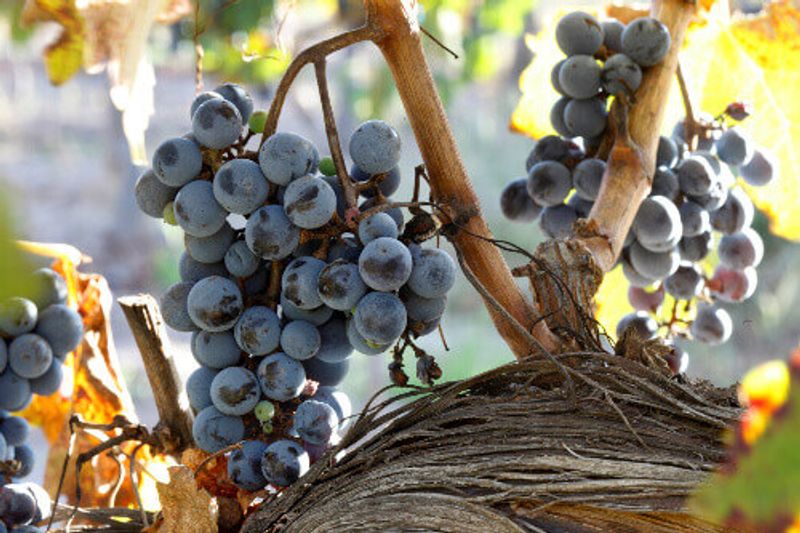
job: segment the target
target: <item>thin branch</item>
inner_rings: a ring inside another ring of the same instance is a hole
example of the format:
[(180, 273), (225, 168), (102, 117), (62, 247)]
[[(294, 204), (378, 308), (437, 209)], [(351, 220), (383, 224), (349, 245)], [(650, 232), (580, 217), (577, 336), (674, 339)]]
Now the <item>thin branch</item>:
[(425, 28), (422, 26), (420, 26), (420, 30), (425, 36), (429, 38), (440, 47), (455, 58), (455, 59), (459, 59), (458, 54), (448, 47), (441, 41)]
[(684, 125), (684, 138), (688, 146), (693, 150), (694, 144), (694, 140), (697, 133), (697, 125), (694, 110), (683, 73), (679, 61), (676, 67), (676, 75), (685, 112)]

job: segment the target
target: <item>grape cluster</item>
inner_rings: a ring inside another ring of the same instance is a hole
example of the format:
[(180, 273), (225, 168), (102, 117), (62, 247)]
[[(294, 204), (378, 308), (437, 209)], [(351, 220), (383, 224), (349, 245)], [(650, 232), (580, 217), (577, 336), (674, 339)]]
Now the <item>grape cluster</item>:
[[(177, 225), (185, 232), (185, 251), (180, 260), (180, 280), (162, 295), (161, 307), (165, 322), (176, 331), (192, 332), (191, 350), (200, 367), (187, 379), (186, 392), (196, 415), (193, 431), (196, 446), (212, 454), (241, 441), (242, 445), (228, 455), (228, 475), (239, 488), (249, 491), (292, 484), (338, 437), (352, 411), (347, 395), (336, 388), (345, 378), (354, 351), (373, 356), (437, 330), (457, 270), (451, 256), (439, 249), (420, 246), (429, 236), (421, 237), (406, 227), (404, 212), (388, 199), (399, 188), (401, 139), (393, 127), (376, 119), (361, 124), (349, 139), (350, 183), (364, 197), (360, 206), (348, 206), (343, 184), (330, 158), (321, 158), (313, 143), (295, 133), (279, 132), (265, 138), (257, 151), (246, 150), (251, 135), (263, 132), (264, 112), (253, 112), (252, 98), (239, 86), (227, 84), (197, 96), (191, 106), (192, 133), (165, 141), (156, 149), (151, 166), (136, 183), (136, 201), (144, 213)], [(428, 379), (438, 377), (435, 363), (421, 357)]]
[[(734, 102), (717, 118), (705, 114), (692, 122), (678, 121), (670, 137), (660, 136), (651, 193), (638, 210), (619, 261), (630, 286), (628, 299), (636, 311), (624, 317), (617, 326), (618, 336), (631, 327), (643, 339), (653, 339), (663, 325), (668, 337), (685, 336), (713, 345), (727, 341), (732, 332), (731, 316), (719, 304), (740, 302), (750, 297), (757, 286), (756, 268), (763, 255), (763, 242), (751, 227), (755, 207), (737, 181), (737, 176), (754, 187), (768, 184), (776, 172), (772, 157), (758, 148), (735, 126), (726, 125), (725, 120), (740, 121), (750, 116), (748, 106)], [(641, 68), (657, 64), (669, 50), (670, 39), (665, 27), (655, 19), (638, 18), (626, 26), (615, 20), (599, 22), (585, 13), (574, 12), (560, 20), (556, 34), (559, 45), (570, 57), (554, 66), (552, 84), (564, 97), (554, 106), (550, 122), (562, 136), (545, 136), (536, 143), (526, 162), (527, 177), (511, 181), (502, 192), (500, 202), (505, 217), (523, 223), (539, 219), (540, 228), (549, 238), (564, 239), (572, 236), (574, 222), (588, 216), (599, 194), (606, 170), (606, 161), (587, 154), (595, 154), (607, 122), (605, 96), (634, 92), (641, 82)], [(667, 294), (675, 303), (686, 302), (685, 309), (697, 309), (688, 328), (680, 328), (678, 319), (660, 325), (656, 318)], [(688, 362), (687, 354), (676, 346), (674, 358), (668, 362), (674, 372), (682, 372)], [(716, 241), (719, 264), (712, 270), (707, 259)], [(569, 113), (577, 104), (582, 108), (573, 118)], [(602, 68), (594, 57), (608, 57)], [(590, 124), (592, 128), (575, 127), (575, 124)]]
[(65, 280), (53, 269), (43, 268), (32, 272), (31, 281), (32, 292), (26, 297), (14, 297), (0, 303), (0, 467), (0, 531), (10, 528), (14, 531), (39, 531), (28, 524), (40, 521), (44, 512), (49, 512), (50, 500), (42, 489), (30, 483), (8, 483), (11, 479), (22, 479), (33, 471), (34, 457), (32, 449), (26, 444), (30, 431), (27, 421), (22, 417), (11, 415), (8, 411), (20, 411), (30, 405), (34, 394), (48, 396), (59, 390), (63, 379), (62, 364), (66, 356), (78, 346), (83, 336), (83, 323), (79, 313), (67, 305), (67, 286)]

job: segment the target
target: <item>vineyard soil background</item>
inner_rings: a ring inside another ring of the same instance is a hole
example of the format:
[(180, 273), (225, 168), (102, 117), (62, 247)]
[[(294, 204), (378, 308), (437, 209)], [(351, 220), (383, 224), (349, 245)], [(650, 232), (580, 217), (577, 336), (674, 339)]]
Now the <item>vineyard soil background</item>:
[[(690, 342), (689, 376), (710, 381), (699, 386), (664, 378), (656, 369), (625, 363), (617, 370), (594, 338), (579, 335), (568, 351), (581, 351), (560, 363), (545, 359), (498, 369), (484, 377), (409, 395), (410, 403), (388, 403), (356, 423), (341, 446), (359, 443), (362, 451), (336, 465), (317, 463), (302, 485), (289, 488), (283, 498), (253, 514), (244, 529), (257, 532), (281, 524), (304, 530), (352, 530), (366, 522), (373, 528), (404, 526), (456, 531), (515, 530), (519, 525), (546, 530), (586, 527), (612, 528), (624, 522), (640, 530), (715, 530), (681, 513), (681, 502), (725, 456), (716, 434), (740, 415), (735, 390), (725, 388), (758, 362), (787, 356), (796, 345), (800, 284), (786, 274), (800, 267), (798, 248), (768, 233), (768, 220), (758, 213), (754, 225), (764, 237), (766, 251), (755, 297), (733, 309), (733, 339), (720, 348)], [(141, 171), (130, 163), (128, 144), (116, 110), (110, 106), (104, 78), (82, 74), (59, 89), (48, 86), (38, 53), (52, 35), (40, 30), (23, 42), (12, 40), (14, 12), (8, 12), (3, 61), (11, 75), (0, 81), (0, 124), (8, 125), (0, 140), (0, 178), (6, 186), (0, 200), (11, 207), (16, 236), (42, 241), (72, 243), (95, 260), (81, 268), (106, 275), (116, 296), (146, 292), (159, 295), (178, 278), (176, 267), (183, 240), (180, 232), (141, 216), (133, 202), (133, 183)], [(498, 197), (507, 182), (522, 175), (531, 140), (507, 131), (508, 119), (519, 97), (516, 81), (529, 57), (521, 33), (552, 17), (554, 6), (542, 0), (531, 7), (518, 31), (492, 33), (490, 50), (512, 49), (489, 74), (459, 72), (458, 60), (429, 39), (423, 39), (464, 164), (495, 237), (532, 251), (545, 239), (537, 224), (516, 225), (502, 219)], [(425, 159), (435, 184), (452, 162), (441, 132), (418, 120), (427, 114), (424, 84), (411, 83), (421, 72), (408, 59), (408, 51), (382, 42), (409, 105), (421, 104), (410, 124), (392, 85), (390, 73), (375, 46), (360, 44), (330, 58), (327, 68), (342, 143), (363, 119), (378, 117), (396, 126), (405, 143), (400, 168), (407, 169), (397, 197), (408, 198), (413, 188), (411, 169)], [(506, 347), (466, 277), (459, 273), (443, 322), (447, 352), (436, 334), (424, 339), (420, 346), (436, 356), (446, 381), (466, 378), (512, 361), (531, 340), (494, 315), (515, 350)], [(151, 44), (156, 62), (155, 113), (147, 133), (148, 154), (165, 138), (182, 135), (195, 88), (192, 48), (165, 28), (155, 28)], [(302, 72), (288, 98), (278, 131), (299, 131), (328, 153), (312, 67)], [(152, 428), (159, 419), (131, 332), (115, 305), (111, 323), (122, 368), (142, 422)], [(355, 357), (346, 385), (357, 413), (381, 384), (388, 384), (387, 357)], [(355, 24), (353, 18), (332, 16), (322, 31), (309, 35), (302, 29), (314, 7), (281, 11), (293, 52)], [(179, 375), (185, 379), (197, 365), (189, 352), (189, 336), (170, 331)], [(391, 36), (404, 21), (384, 2), (368, 2), (383, 32)], [(262, 86), (249, 83), (258, 109), (267, 109), (276, 89), (277, 76)], [(626, 351), (647, 360), (648, 348), (631, 341)], [(511, 251), (504, 254), (511, 266), (523, 266), (528, 259)], [(204, 73), (207, 87), (213, 87), (223, 68)], [(443, 31), (437, 36), (463, 56), (464, 51)], [(487, 438), (480, 449), (465, 451), (477, 434)], [(575, 450), (592, 441), (591, 461)], [(443, 8), (436, 26), (446, 30), (447, 10)], [(414, 126), (424, 140), (421, 151), (413, 141)], [(594, 405), (574, 415), (576, 400)], [(593, 328), (585, 316), (569, 326)], [(682, 427), (681, 437), (674, 437), (668, 427)], [(565, 415), (561, 425), (553, 422), (555, 412)], [(604, 437), (597, 436), (598, 420), (603, 422)], [(515, 281), (528, 294), (525, 277)], [(442, 240), (445, 249), (455, 257), (453, 247)], [(39, 137), (46, 120), (49, 134)], [(424, 506), (424, 513), (407, 511)]]

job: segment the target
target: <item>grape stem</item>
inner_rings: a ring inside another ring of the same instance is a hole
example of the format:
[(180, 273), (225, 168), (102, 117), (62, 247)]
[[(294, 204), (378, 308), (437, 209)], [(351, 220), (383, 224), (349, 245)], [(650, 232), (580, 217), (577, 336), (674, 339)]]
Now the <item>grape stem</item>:
[(691, 150), (695, 148), (694, 141), (697, 135), (697, 123), (691, 99), (681, 67), (679, 62), (676, 66), (676, 76), (685, 112), (684, 125), (684, 139)]

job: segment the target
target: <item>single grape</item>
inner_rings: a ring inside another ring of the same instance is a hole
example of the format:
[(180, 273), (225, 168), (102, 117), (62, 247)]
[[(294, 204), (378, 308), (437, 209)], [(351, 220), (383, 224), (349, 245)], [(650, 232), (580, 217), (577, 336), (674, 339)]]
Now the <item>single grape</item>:
[(624, 54), (615, 54), (606, 60), (600, 76), (603, 88), (609, 93), (613, 95), (622, 93), (631, 95), (637, 90), (641, 83), (642, 77), (642, 71), (638, 64)]
[(622, 51), (642, 67), (649, 67), (660, 63), (665, 57), (671, 46), (671, 40), (668, 28), (662, 22), (650, 17), (640, 17), (630, 22), (626, 27), (621, 36)]
[(227, 470), (228, 475), (232, 482), (238, 487), (246, 491), (255, 491), (263, 489), (267, 485), (267, 481), (263, 474), (261, 467), (262, 459), (265, 454), (268, 447), (266, 443), (256, 440), (247, 440), (241, 443), (241, 448), (232, 451), (228, 459)]
[(777, 173), (775, 161), (771, 156), (760, 150), (755, 150), (750, 160), (745, 164), (739, 167), (740, 174), (750, 185), (757, 186), (763, 186), (768, 184)]
[(370, 120), (360, 125), (351, 136), (349, 143), (349, 150), (352, 160), (360, 169), (369, 174), (374, 175), (390, 172), (399, 163), (401, 148), (401, 140), (396, 130), (384, 121), (376, 120)]
[(212, 405), (199, 412), (193, 423), (193, 435), (195, 442), (200, 449), (209, 453), (214, 453), (242, 440), (245, 434), (245, 426), (241, 418), (237, 416), (226, 415)]
[(255, 162), (245, 159), (234, 159), (225, 163), (217, 170), (213, 182), (213, 191), (216, 199), (227, 211), (244, 215), (250, 214), (264, 203), (269, 193), (269, 186), (260, 168)]
[(10, 344), (8, 350), (8, 363), (11, 370), (20, 377), (28, 379), (38, 378), (46, 373), (53, 361), (53, 352), (50, 346), (45, 339), (40, 336), (35, 334), (27, 333), (15, 338)]
[(199, 147), (195, 142), (181, 138), (174, 138), (163, 142), (154, 153), (152, 161), (152, 169), (158, 179), (166, 186), (172, 188), (181, 187), (193, 180), (202, 171), (202, 155)]
[(303, 229), (314, 229), (322, 227), (330, 221), (336, 210), (337, 201), (335, 193), (328, 183), (321, 178), (313, 176), (306, 176), (295, 180), (287, 186), (284, 197), (284, 207), (286, 214), (293, 224)]
[(668, 137), (660, 136), (657, 151), (656, 162), (656, 166), (659, 167), (663, 166), (669, 168), (673, 167), (677, 163), (679, 156), (678, 146), (674, 140)]
[(537, 140), (526, 160), (526, 172), (529, 172), (532, 167), (537, 163), (544, 161), (555, 161), (563, 163), (574, 157), (581, 159), (579, 147), (573, 143), (560, 137), (552, 135), (549, 135)]
[(607, 121), (607, 114), (605, 101), (599, 98), (591, 98), (584, 100), (573, 100), (568, 103), (564, 111), (564, 121), (567, 127), (574, 135), (589, 138), (593, 138), (602, 134), (606, 127)]
[(733, 269), (741, 270), (750, 266), (754, 267), (758, 265), (763, 257), (764, 249), (763, 241), (756, 231), (751, 228), (746, 228), (740, 232), (728, 235), (724, 235), (720, 241), (718, 248), (718, 253), (721, 263)]
[(169, 225), (178, 227), (177, 219), (175, 215), (174, 206), (174, 201), (171, 201), (165, 205), (162, 215), (163, 222)]
[(285, 295), (281, 294), (280, 300), (280, 304), (282, 311), (282, 318), (290, 320), (304, 320), (316, 326), (320, 326), (328, 321), (331, 317), (334, 311), (333, 309), (325, 305), (309, 310), (304, 310), (297, 307), (292, 303), (286, 299)]
[(191, 257), (197, 261), (204, 263), (217, 263), (223, 259), (228, 249), (235, 239), (235, 232), (229, 224), (225, 223), (219, 231), (207, 237), (194, 237), (185, 233), (184, 240), (186, 250)]
[(12, 488), (4, 487), (4, 492), (8, 492), (8, 500), (3, 518), (3, 521), (7, 522), (11, 525), (19, 525), (11, 530), (12, 533), (19, 531), (21, 527), (26, 527), (23, 525), (32, 521), (37, 512), (36, 501), (33, 495), (24, 490), (15, 490)]
[(395, 239), (398, 237), (398, 229), (394, 219), (386, 213), (381, 212), (371, 215), (359, 223), (358, 230), (359, 238), (364, 245), (378, 238), (383, 237), (387, 237)]
[(696, 196), (689, 195), (687, 198), (692, 201), (698, 204), (706, 210), (712, 213), (723, 206), (727, 199), (729, 189), (721, 180), (716, 180), (712, 185), (710, 192), (704, 195)]
[[(398, 232), (402, 234), (405, 224), (403, 210), (398, 207), (392, 207), (387, 209), (382, 209), (382, 213), (383, 211), (394, 219), (398, 227)], [(375, 206), (377, 198), (369, 198), (362, 203), (359, 207), (360, 212), (364, 212)]]
[(356, 308), (353, 317), (357, 330), (367, 341), (377, 344), (390, 344), (399, 338), (407, 326), (407, 313), (401, 300), (395, 294), (372, 292), (361, 299)]
[(67, 287), (65, 279), (58, 273), (49, 268), (42, 268), (33, 272), (30, 286), (34, 287), (34, 291), (30, 298), (34, 303), (38, 309), (43, 309), (53, 304), (62, 304), (67, 302)]
[(528, 193), (536, 204), (546, 207), (554, 206), (563, 203), (572, 188), (572, 177), (568, 168), (560, 163), (552, 161), (545, 161), (536, 164), (531, 168), (528, 176), (527, 189)]
[(338, 363), (327, 363), (315, 357), (302, 362), (304, 368), (308, 379), (313, 380), (324, 386), (336, 386), (340, 384), (346, 376), (349, 369), (349, 360), (346, 359)]
[(693, 263), (683, 263), (675, 272), (665, 279), (664, 284), (666, 291), (678, 300), (690, 300), (699, 295), (704, 287), (705, 282), (703, 273), (699, 266)]
[(729, 191), (726, 201), (721, 207), (712, 213), (710, 218), (711, 226), (716, 230), (726, 234), (730, 234), (738, 232), (752, 224), (754, 216), (754, 207), (752, 202), (742, 188), (734, 188)]
[(566, 60), (559, 70), (559, 85), (568, 97), (580, 99), (586, 99), (597, 95), (601, 87), (601, 75), (602, 69), (596, 60), (591, 55), (573, 55)]
[(675, 169), (675, 172), (679, 182), (681, 191), (688, 195), (701, 196), (709, 193), (715, 180), (715, 173), (706, 158), (693, 154), (679, 162)]
[(312, 142), (297, 134), (283, 132), (274, 134), (267, 139), (259, 150), (259, 164), (266, 179), (276, 185), (285, 186), (294, 180), (307, 175), (316, 173), (319, 163), (319, 154)]
[(259, 134), (263, 132), (265, 128), (268, 115), (265, 111), (258, 110), (253, 112), (247, 122), (249, 128), (251, 132)]
[(621, 36), (626, 26), (616, 19), (608, 19), (610, 20), (605, 20), (600, 23), (603, 31), (603, 44), (610, 52), (620, 52), (622, 48)]
[(228, 415), (242, 416), (252, 411), (260, 399), (260, 389), (258, 380), (252, 372), (242, 367), (233, 366), (222, 370), (213, 379), (210, 391), (213, 405), (221, 412)]
[(32, 393), (42, 396), (50, 396), (59, 390), (63, 381), (64, 374), (60, 359), (54, 359), (45, 373), (38, 377), (30, 380), (30, 388)]
[(236, 365), (239, 361), (241, 357), (241, 349), (237, 343), (231, 331), (215, 332), (200, 331), (193, 333), (191, 341), (191, 351), (195, 358), (200, 364), (213, 369), (221, 369)]
[(185, 387), (189, 403), (195, 412), (199, 412), (212, 405), (211, 392), (211, 385), (215, 376), (217, 375), (218, 371), (203, 366), (202, 365), (190, 374), (186, 382)]
[(333, 387), (321, 386), (317, 390), (312, 399), (326, 404), (333, 408), (339, 421), (339, 427), (341, 428), (347, 425), (348, 420), (353, 413), (352, 404), (347, 394), (343, 391), (338, 390)]
[(658, 325), (652, 316), (648, 313), (644, 311), (637, 311), (624, 316), (619, 322), (616, 329), (617, 338), (621, 338), (625, 331), (630, 329), (642, 340), (648, 340), (655, 337), (658, 329)]
[(278, 260), (288, 257), (299, 244), (300, 229), (292, 223), (286, 215), (282, 207), (277, 205), (269, 205), (258, 209), (249, 217), (245, 230), (245, 239), (249, 248), (256, 256), (270, 260)]
[[(336, 170), (335, 165), (333, 160), (330, 156), (326, 156), (321, 159), (318, 166), (321, 174), (326, 177), (334, 177), (336, 174)], [(335, 178), (338, 180), (338, 177)]]
[(263, 400), (258, 403), (254, 409), (254, 414), (257, 420), (264, 422), (268, 422), (272, 420), (276, 412), (275, 406), (271, 401), (267, 400)]
[(353, 346), (349, 343), (346, 331), (346, 324), (344, 319), (340, 318), (334, 318), (325, 324), (319, 327), (319, 331), (321, 339), (321, 345), (315, 359), (328, 363), (338, 363), (350, 357), (353, 351)]
[[(319, 273), (317, 287), (319, 297), (324, 304), (333, 309), (344, 311), (351, 311), (368, 290), (366, 285), (360, 277), (358, 265), (339, 259), (324, 267)], [(394, 222), (390, 220), (394, 227)]]
[(325, 403), (313, 399), (309, 399), (301, 403), (294, 414), (293, 427), (303, 440), (312, 444), (321, 445), (329, 444), (337, 429), (339, 420), (333, 407)]
[(633, 223), (632, 228), (641, 246), (650, 249), (680, 236), (683, 231), (680, 212), (673, 202), (662, 196), (650, 196), (644, 200), (640, 206)]
[(571, 206), (563, 204), (544, 208), (540, 217), (539, 222), (540, 227), (547, 237), (555, 239), (566, 239), (572, 236), (572, 228), (578, 217), (577, 211)]
[(643, 247), (639, 242), (635, 242), (630, 248), (630, 258), (631, 264), (637, 272), (641, 273), (645, 277), (651, 279), (662, 279), (670, 275), (678, 269), (680, 261), (680, 256), (677, 250), (673, 250), (665, 252), (653, 252)]
[(359, 272), (363, 280), (370, 288), (383, 291), (393, 291), (397, 290), (406, 283), (411, 275), (413, 266), (411, 254), (406, 246), (398, 240), (385, 237), (381, 237), (372, 241), (365, 246), (359, 258)]
[(261, 361), (257, 369), (257, 374), (261, 387), (262, 392), (267, 398), (282, 402), (290, 400), (299, 396), (304, 388), (306, 380), (306, 373), (302, 364), (284, 353), (278, 352), (267, 356)]
[(201, 263), (192, 258), (185, 250), (179, 260), (179, 274), (182, 281), (189, 282), (191, 286), (196, 282), (202, 279), (213, 275), (224, 276), (230, 275), (228, 271), (223, 263)]
[(192, 132), (197, 141), (205, 147), (217, 150), (226, 148), (237, 142), (242, 131), (244, 122), (238, 109), (231, 103), (226, 100), (212, 98), (201, 104), (193, 114), (192, 123)]
[(702, 261), (708, 254), (711, 248), (713, 240), (712, 233), (708, 231), (695, 237), (683, 237), (679, 243), (678, 247), (681, 259), (682, 261), (697, 262)]
[(672, 170), (665, 168), (658, 168), (655, 173), (651, 190), (650, 196), (663, 196), (674, 202), (676, 201), (681, 193), (680, 187), (677, 176)]
[(643, 287), (631, 285), (628, 290), (628, 299), (631, 304), (636, 310), (656, 313), (664, 301), (665, 292), (662, 284), (655, 289), (650, 291)]
[(732, 128), (725, 131), (715, 142), (716, 152), (719, 159), (728, 164), (734, 166), (742, 165), (750, 161), (753, 155), (753, 143), (741, 132), (737, 128)]
[(244, 305), (242, 295), (236, 283), (227, 278), (219, 276), (212, 276), (197, 282), (190, 290), (186, 301), (189, 315), (196, 326), (210, 332), (217, 332), (224, 331), (234, 326), (242, 313)]
[[(377, 187), (383, 196), (390, 196), (396, 192), (400, 185), (401, 181), (401, 175), (399, 167), (395, 166), (381, 179)], [(367, 173), (360, 169), (357, 165), (353, 165), (350, 170), (350, 174), (353, 179), (358, 182), (365, 182), (373, 178), (373, 175)], [(374, 187), (363, 190), (360, 194), (364, 197), (367, 198), (375, 197), (375, 193)]]
[(713, 306), (707, 305), (703, 305), (698, 308), (697, 314), (690, 327), (690, 331), (694, 339), (709, 345), (718, 345), (727, 341), (731, 336), (733, 329), (732, 319), (728, 313), (723, 309)]
[(245, 310), (237, 320), (234, 329), (234, 338), (241, 349), (251, 355), (265, 355), (272, 352), (279, 346), (281, 333), (280, 320), (275, 312), (264, 306), (254, 306)]
[(253, 112), (254, 105), (251, 96), (247, 93), (245, 89), (238, 85), (233, 83), (224, 83), (214, 89), (214, 92), (220, 95), (235, 106), (240, 113), (243, 123), (247, 122)]
[(571, 99), (571, 98), (565, 96), (556, 101), (556, 102), (551, 109), (550, 116), (550, 120), (551, 124), (558, 134), (570, 138), (575, 136), (573, 132), (567, 126), (564, 119), (564, 112)]
[(288, 264), (283, 273), (281, 282), (282, 288), (282, 293), (288, 301), (298, 308), (308, 310), (317, 308), (323, 303), (317, 289), (320, 274), (326, 266), (325, 262), (310, 256), (296, 258)]
[(178, 192), (174, 202), (174, 213), (179, 226), (187, 233), (196, 237), (209, 237), (221, 229), (225, 223), (228, 214), (214, 197), (212, 184), (206, 181), (198, 180), (189, 183), (181, 188)]
[(290, 322), (285, 325), (281, 333), (280, 342), (281, 349), (288, 355), (293, 358), (299, 360), (304, 360), (315, 356), (319, 351), (322, 343), (322, 339), (319, 330), (312, 324), (308, 322), (298, 320)]
[(576, 11), (566, 15), (559, 20), (556, 29), (556, 39), (559, 46), (566, 55), (571, 56), (579, 54), (594, 55), (602, 46), (604, 37), (603, 30), (599, 22), (592, 16), (584, 12)]
[(224, 255), (224, 266), (233, 276), (240, 277), (248, 277), (255, 273), (260, 263), (260, 261), (247, 246), (246, 242), (240, 240), (232, 243)]
[(156, 175), (153, 170), (148, 169), (144, 173), (140, 175), (136, 182), (134, 192), (137, 205), (142, 212), (151, 217), (156, 218), (163, 218), (163, 214), (167, 205), (173, 201), (178, 191), (178, 188), (165, 185)]
[(12, 297), (0, 303), (0, 333), (10, 337), (13, 337), (27, 333), (33, 330), (37, 324), (38, 312), (37, 307), (32, 301), (25, 298), (17, 297)]
[(376, 344), (368, 341), (360, 334), (355, 326), (355, 321), (351, 319), (347, 321), (346, 330), (347, 339), (350, 345), (358, 352), (368, 356), (381, 354), (388, 350), (392, 344)]
[(35, 331), (48, 342), (54, 354), (61, 357), (77, 348), (83, 337), (83, 323), (81, 315), (75, 310), (63, 304), (54, 304), (43, 310), (39, 315), (38, 323)]
[[(30, 425), (24, 417), (10, 415), (0, 419), (0, 434), (4, 439), (5, 443), (9, 446), (18, 446), (22, 445), (27, 441), (30, 434)], [(0, 453), (0, 457), (3, 457), (5, 454)]]
[(577, 195), (584, 200), (593, 201), (597, 198), (606, 168), (606, 164), (602, 159), (591, 158), (583, 161), (576, 166), (573, 172), (573, 180)]
[(581, 198), (578, 194), (573, 194), (567, 202), (568, 206), (574, 209), (578, 218), (587, 218), (589, 215), (594, 205), (594, 202), (587, 200)]
[(680, 216), (683, 230), (682, 235), (685, 237), (693, 237), (711, 230), (709, 213), (698, 204), (689, 200), (685, 200), (679, 207)]
[(269, 483), (281, 487), (289, 486), (295, 482), (309, 470), (310, 460), (308, 453), (297, 443), (287, 440), (278, 440), (269, 445), (263, 456), (261, 464), (262, 472), (265, 478)]
[(0, 376), (0, 409), (8, 411), (19, 411), (28, 403), (31, 397), (30, 385), (28, 380), (17, 375), (8, 368)]
[(431, 298), (425, 298), (407, 288), (401, 292), (401, 297), (406, 307), (408, 318), (413, 321), (422, 322), (430, 322), (440, 318), (444, 313), (446, 307), (447, 297), (443, 296)]
[(190, 119), (192, 118), (199, 107), (204, 103), (209, 100), (214, 99), (223, 99), (223, 96), (216, 92), (212, 91), (204, 91), (197, 95), (192, 102), (190, 108)]
[(713, 277), (708, 281), (707, 285), (712, 295), (716, 298), (725, 302), (734, 303), (741, 302), (751, 297), (754, 293), (757, 287), (758, 279), (757, 273), (754, 267), (747, 267), (742, 270), (737, 270), (728, 268), (720, 264), (715, 270)]
[(626, 254), (621, 258), (623, 272), (624, 276), (631, 286), (639, 288), (646, 288), (658, 281), (656, 278), (650, 278), (643, 275), (636, 270), (631, 263), (629, 256), (629, 249)]
[(530, 222), (536, 219), (542, 211), (542, 207), (535, 203), (527, 191), (527, 178), (521, 178), (513, 180), (503, 190), (500, 197), (500, 202), (501, 210), (506, 218), (513, 221), (524, 222)]
[(567, 59), (566, 58), (559, 61), (552, 67), (551, 72), (551, 85), (559, 94), (564, 95), (566, 94), (563, 89), (560, 85), (559, 81), (559, 77), (561, 66), (565, 63)]
[(413, 267), (411, 275), (408, 281), (408, 285), (416, 294), (428, 298), (444, 297), (455, 283), (456, 267), (452, 258), (443, 250), (437, 248), (423, 249), (423, 250), (413, 258)]

